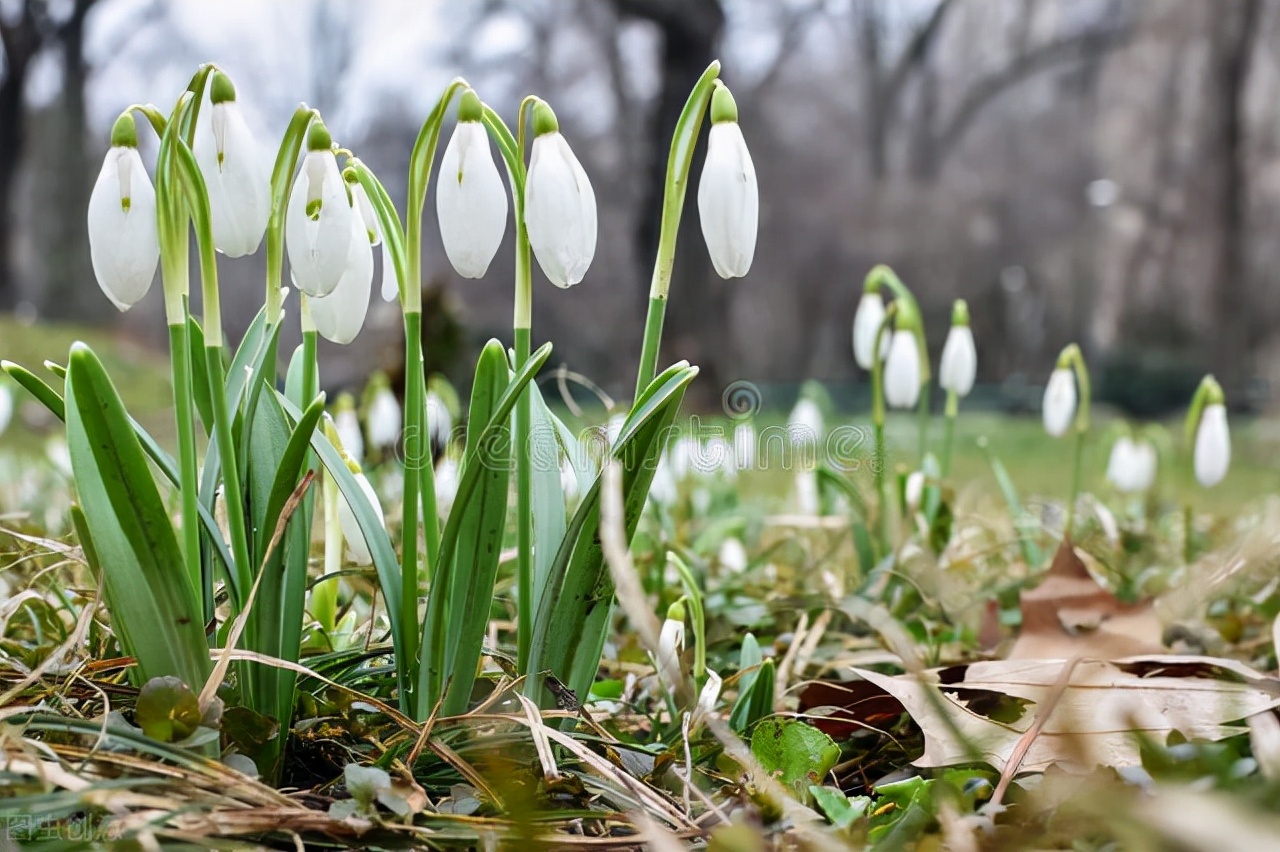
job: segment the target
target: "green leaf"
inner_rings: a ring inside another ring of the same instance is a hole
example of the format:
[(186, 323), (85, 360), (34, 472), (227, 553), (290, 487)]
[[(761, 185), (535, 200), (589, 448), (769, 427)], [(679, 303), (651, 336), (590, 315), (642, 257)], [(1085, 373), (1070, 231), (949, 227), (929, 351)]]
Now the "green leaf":
[[(448, 609), (452, 579), (441, 579), (440, 572), (454, 572), (463, 562), (457, 556), (465, 551), (483, 555), (484, 559), (497, 559), (501, 540), (497, 538), (493, 554), (485, 551), (491, 532), (485, 525), (493, 522), (472, 513), (470, 506), (474, 503), (481, 507), (490, 499), (496, 503), (497, 495), (484, 496), (495, 473), (482, 455), (473, 459), (469, 456), (460, 475), (457, 494), (442, 535), (437, 576), (432, 580), (436, 585), (428, 599), (427, 616), (423, 625), (420, 669), (418, 673), (418, 712), (420, 716), (429, 711), (444, 685), (446, 667), (450, 665), (445, 655), (451, 619), (464, 617)], [(521, 394), (550, 355), (550, 345), (545, 345), (535, 352), (505, 387), (498, 399), (488, 407), (490, 414), (484, 428), (477, 433), (478, 417), (469, 421), (469, 455), (500, 443), (505, 434), (509, 459), (509, 417)], [(479, 374), (497, 370), (497, 358), (501, 359), (501, 376), (507, 376), (505, 355), (500, 343), (492, 341), (486, 347), (477, 370), (477, 383), (481, 384)], [(492, 579), (487, 587), (476, 589), (477, 600), (485, 602), (486, 622), (488, 601), (492, 599)], [(473, 675), (454, 664), (455, 680), (462, 679), (471, 684)], [(477, 510), (491, 517), (494, 506)], [(504, 523), (506, 496), (505, 491), (502, 496)], [(489, 378), (482, 385), (488, 395)], [(504, 474), (509, 477), (509, 460)], [(484, 564), (485, 577), (489, 572)]]
[(146, 735), (161, 742), (170, 743), (185, 739), (195, 732), (200, 725), (202, 716), (197, 696), (188, 685), (174, 676), (151, 678), (139, 692), (135, 709), (135, 722)]
[(749, 685), (741, 686), (738, 699), (731, 712), (730, 725), (737, 733), (745, 733), (758, 721), (772, 713), (775, 694), (775, 662), (771, 659), (759, 663), (757, 671), (747, 674), (743, 679), (749, 681)]
[[(433, 601), (448, 601), (447, 610), (429, 604), (428, 617), (447, 619), (443, 682), (431, 684), (433, 697), (444, 681), (448, 683), (442, 712), (450, 716), (466, 711), (488, 623), (506, 519), (511, 469), (511, 434), (508, 429), (487, 430), (496, 405), (506, 387), (509, 373), (504, 347), (494, 339), (483, 350), (477, 363), (468, 417), (466, 454), (463, 464), (462, 477), (472, 469), (478, 471), (477, 487), (465, 504), (456, 500), (450, 512), (462, 515), (451, 562), (440, 566), (431, 593)], [(430, 643), (434, 635), (431, 624), (424, 624), (423, 659), (433, 659)]]
[[(601, 480), (598, 476), (570, 523), (539, 600), (530, 655), (529, 675), (550, 671), (579, 696), (585, 696), (596, 671), (613, 600), (613, 587), (598, 538)], [(611, 455), (623, 464), (624, 524), (628, 542), (635, 533), (665, 441), (688, 384), (697, 376), (697, 370), (681, 362), (657, 377), (637, 400), (625, 422)], [(540, 678), (530, 677), (529, 694), (546, 701)]]
[(195, 405), (206, 433), (211, 435), (213, 426), (213, 403), (208, 379), (203, 330), (193, 316), (187, 315), (187, 341), (189, 350), (193, 394)]
[(540, 599), (557, 552), (567, 527), (564, 492), (562, 488), (560, 473), (560, 461), (562, 446), (557, 426), (537, 384), (532, 383), (529, 391), (532, 399), (530, 432), (531, 492), (534, 523), (533, 528), (534, 554), (533, 601)]
[(1020, 546), (1024, 559), (1030, 567), (1035, 567), (1044, 564), (1044, 556), (1034, 539), (1034, 528), (1024, 522), (1025, 514), (1017, 489), (1003, 463), (990, 449), (984, 438), (978, 443), (986, 455), (1000, 490), (1005, 499), (1011, 518), (1018, 533)]
[(872, 801), (868, 796), (849, 797), (840, 791), (830, 787), (811, 785), (809, 791), (814, 801), (833, 826), (840, 830), (846, 828), (866, 815)]
[(0, 367), (21, 386), (29, 392), (55, 416), (60, 420), (65, 420), (65, 405), (61, 396), (51, 387), (41, 379), (22, 366), (8, 361), (1, 361)]
[(165, 507), (124, 406), (96, 356), (86, 345), (73, 345), (68, 364), (66, 407), (68, 443), (88, 537), (103, 569), (104, 590), (113, 625), (127, 653), (137, 658), (139, 677), (144, 681), (171, 674), (190, 684), (202, 685), (211, 667), (202, 627), (196, 593), (182, 569), (182, 553)]
[(820, 783), (838, 762), (840, 750), (831, 737), (814, 727), (795, 719), (772, 717), (761, 720), (753, 729), (750, 746), (752, 753), (765, 769), (791, 788), (802, 798), (810, 786)]

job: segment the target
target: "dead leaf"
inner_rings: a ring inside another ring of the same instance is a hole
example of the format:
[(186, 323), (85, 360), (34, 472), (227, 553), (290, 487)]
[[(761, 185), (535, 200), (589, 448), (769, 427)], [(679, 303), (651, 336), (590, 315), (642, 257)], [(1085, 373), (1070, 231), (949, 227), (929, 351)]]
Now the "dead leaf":
[[(1140, 764), (1138, 733), (1161, 742), (1175, 729), (1190, 739), (1219, 740), (1245, 731), (1242, 719), (1280, 706), (1280, 682), (1234, 661), (1208, 657), (1144, 656), (1112, 661), (1078, 660), (1069, 680), (1022, 761), (1021, 772), (1039, 772), (1054, 764), (1077, 770), (1101, 766), (1122, 767)], [(1033, 725), (1040, 703), (1049, 696), (1068, 662), (1061, 660), (1002, 660), (931, 670), (918, 675), (891, 676), (858, 668), (853, 671), (901, 702), (925, 736), (925, 752), (915, 763), (923, 768), (949, 766), (981, 760), (1003, 771), (1024, 733)], [(979, 710), (993, 705), (973, 700), (994, 695), (1027, 703), (1022, 713), (1011, 721), (998, 721), (995, 713), (985, 714)]]
[(1163, 629), (1150, 601), (1133, 604), (1123, 603), (1095, 580), (1069, 539), (1064, 538), (1044, 579), (1038, 586), (1021, 594), (1022, 629), (1008, 655), (1009, 659), (1060, 660), (1078, 656), (1105, 659), (1160, 653), (1164, 648), (1161, 640)]

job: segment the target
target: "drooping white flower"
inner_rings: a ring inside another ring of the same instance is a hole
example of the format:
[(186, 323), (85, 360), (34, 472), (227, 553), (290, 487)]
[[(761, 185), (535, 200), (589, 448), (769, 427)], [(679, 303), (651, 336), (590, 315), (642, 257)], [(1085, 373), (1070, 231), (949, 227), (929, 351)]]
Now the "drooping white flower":
[[(346, 546), (346, 557), (357, 565), (368, 565), (372, 563), (371, 552), (364, 535), (357, 521), (353, 509), (344, 495), (339, 504), (339, 520)], [(378, 496), (372, 485), (362, 472), (355, 472), (354, 476), (361, 489), (373, 508), (380, 524), (385, 526), (385, 519)]]
[(904, 486), (904, 502), (910, 512), (916, 512), (920, 508), (924, 492), (925, 476), (922, 470), (914, 470), (907, 476)]
[(1196, 478), (1203, 487), (1211, 487), (1221, 482), (1225, 477), (1230, 466), (1231, 450), (1229, 430), (1225, 405), (1221, 403), (1211, 403), (1204, 407), (1197, 430), (1194, 451), (1194, 467)]
[(339, 394), (335, 404), (334, 417), (334, 425), (343, 450), (349, 457), (358, 463), (362, 463), (364, 459), (364, 442), (358, 416), (351, 395), (347, 393)]
[(378, 386), (372, 393), (366, 417), (366, 434), (368, 446), (383, 449), (393, 446), (399, 437), (402, 424), (402, 414), (400, 404), (386, 382), (386, 377), (382, 376)]
[(346, 266), (336, 286), (327, 296), (311, 298), (309, 309), (317, 331), (328, 340), (344, 345), (353, 341), (363, 326), (369, 306), (374, 268), (373, 252), (368, 228), (360, 214), (348, 217), (350, 236)]
[(459, 484), (461, 471), (457, 460), (447, 453), (435, 468), (434, 477), (437, 511), (441, 518), (447, 517), (455, 500)]
[(595, 254), (597, 238), (597, 205), (589, 178), (559, 130), (554, 114), (546, 104), (539, 102), (534, 108), (534, 136), (525, 190), (525, 220), (531, 248), (546, 276), (557, 286), (567, 288), (582, 280)]
[(136, 127), (132, 116), (126, 113), (117, 120), (112, 132), (112, 142), (90, 196), (87, 213), (88, 233), (92, 266), (99, 285), (110, 301), (123, 312), (145, 297), (154, 278), (160, 255), (155, 192), (137, 149)]
[(749, 557), (741, 540), (735, 536), (730, 536), (723, 541), (717, 551), (717, 560), (725, 571), (735, 574), (744, 571), (749, 563)]
[(695, 718), (700, 721), (714, 714), (716, 705), (718, 701), (722, 687), (722, 678), (713, 670), (707, 668), (707, 678), (699, 694), (694, 714)]
[(680, 655), (685, 645), (684, 606), (678, 602), (671, 605), (668, 609), (667, 617), (662, 626), (659, 638), (658, 661), (658, 669), (661, 674), (680, 672)]
[(502, 243), (508, 212), (507, 197), (503, 182), (491, 155), (488, 135), (481, 121), (483, 104), (469, 88), (462, 96), (459, 106), (457, 124), (443, 154), (437, 186), (437, 213), (445, 252), (455, 270), (464, 278), (477, 279), (483, 277)]
[(381, 295), (384, 301), (393, 302), (399, 297), (400, 289), (399, 277), (396, 272), (394, 263), (390, 256), (389, 244), (383, 240), (380, 254), (382, 270), (381, 289)]
[(805, 396), (798, 399), (789, 416), (787, 428), (790, 439), (793, 444), (811, 443), (815, 445), (825, 437), (825, 427), (823, 415), (821, 409), (815, 401)]
[(331, 146), (331, 139), (323, 124), (317, 118), (308, 131), (307, 152), (288, 199), (285, 226), (285, 244), (295, 282), (310, 297), (324, 297), (335, 289), (347, 269), (353, 232), (352, 218), (357, 216), (348, 199), (347, 190)]
[[(879, 329), (884, 320), (886, 310), (883, 298), (878, 290), (873, 292), (864, 292), (861, 297), (854, 317), (853, 330), (853, 347), (855, 360), (860, 368), (869, 371), (873, 369), (875, 340)], [(880, 357), (884, 358), (888, 354), (890, 334), (886, 333), (882, 339)]]
[(818, 515), (821, 508), (820, 504), (818, 483), (815, 469), (806, 465), (796, 471), (794, 492), (797, 512), (802, 515)]
[(627, 412), (618, 412), (610, 415), (605, 425), (606, 438), (610, 447), (615, 446), (621, 434), (627, 418)]
[(1157, 466), (1157, 458), (1154, 446), (1147, 441), (1138, 441), (1126, 435), (1118, 438), (1113, 445), (1109, 456), (1106, 477), (1122, 493), (1141, 493), (1149, 490), (1154, 482)]
[(892, 408), (906, 409), (914, 407), (918, 401), (921, 388), (921, 374), (920, 355), (915, 336), (911, 331), (904, 329), (896, 329), (893, 333), (884, 369), (884, 394), (887, 405)]
[(1052, 373), (1046, 387), (1043, 399), (1043, 424), (1048, 434), (1054, 437), (1062, 437), (1069, 429), (1076, 412), (1077, 400), (1077, 393), (1074, 375), (1070, 367), (1057, 367)]
[(737, 107), (727, 87), (717, 84), (712, 98), (711, 113), (712, 125), (709, 134), (706, 158), (699, 184), (698, 204), (701, 227), (716, 273), (726, 279), (747, 275), (753, 259), (757, 238), (759, 203), (758, 185), (753, 163), (737, 120)]
[(260, 246), (270, 213), (270, 166), (248, 127), (236, 97), (235, 89), (229, 78), (220, 71), (214, 71), (211, 83), (211, 104), (206, 121), (202, 113), (195, 137), (194, 153), (208, 191), (215, 248), (231, 258), (251, 254)]
[(976, 350), (971, 328), (967, 325), (952, 325), (942, 351), (938, 375), (939, 385), (944, 389), (962, 397), (967, 396), (972, 389), (976, 375)]

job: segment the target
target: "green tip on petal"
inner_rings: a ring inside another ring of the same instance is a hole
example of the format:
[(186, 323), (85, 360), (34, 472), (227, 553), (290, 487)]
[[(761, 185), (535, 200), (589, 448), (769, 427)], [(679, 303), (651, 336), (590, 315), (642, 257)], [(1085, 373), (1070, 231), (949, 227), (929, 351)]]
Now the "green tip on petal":
[(965, 299), (956, 299), (953, 305), (952, 320), (952, 326), (968, 326), (970, 322), (969, 310)]
[(713, 92), (710, 110), (711, 123), (738, 122), (738, 111), (734, 97), (727, 86), (717, 80)]
[(559, 128), (556, 116), (550, 105), (540, 100), (533, 106), (533, 127), (535, 136), (540, 136), (550, 133), (558, 132)]
[(234, 85), (230, 79), (224, 72), (218, 70), (213, 72), (210, 93), (211, 104), (217, 104), (236, 101), (236, 91)]
[(120, 115), (115, 122), (111, 134), (111, 147), (137, 147), (137, 135), (136, 124), (131, 112), (125, 112)]
[(1220, 385), (1212, 374), (1205, 376), (1202, 382), (1205, 388), (1205, 403), (1210, 405), (1214, 404), (1221, 405), (1225, 404), (1225, 395)]
[(668, 607), (666, 618), (671, 621), (684, 622), (685, 618), (685, 609), (681, 600), (677, 600)]
[(474, 90), (468, 88), (463, 93), (459, 102), (457, 118), (458, 122), (480, 122), (483, 115), (483, 104)]
[(920, 330), (922, 326), (922, 320), (917, 306), (909, 299), (895, 299), (894, 304), (897, 308), (894, 320), (894, 329), (902, 331), (909, 331), (914, 333)]
[(359, 177), (357, 172), (354, 168), (348, 167), (343, 169), (342, 174), (344, 181), (349, 184), (355, 184), (359, 183)]
[(329, 151), (332, 147), (332, 140), (329, 132), (322, 121), (318, 118), (311, 123), (308, 130), (307, 139), (307, 151)]

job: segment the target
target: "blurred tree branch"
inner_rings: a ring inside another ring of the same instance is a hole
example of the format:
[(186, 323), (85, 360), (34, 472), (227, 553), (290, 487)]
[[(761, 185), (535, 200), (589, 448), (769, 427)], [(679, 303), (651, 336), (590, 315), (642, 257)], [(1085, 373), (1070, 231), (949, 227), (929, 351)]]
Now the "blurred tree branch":
[(63, 16), (54, 14), (64, 8), (41, 0), (20, 0), (16, 13), (0, 14), (0, 45), (3, 49), (3, 76), (0, 80), (0, 309), (13, 309), (17, 295), (17, 281), (12, 259), (13, 209), (16, 179), (26, 140), (26, 114), (24, 95), (31, 64), (42, 51), (59, 48), (76, 52), (75, 63), (81, 67), (80, 46), (86, 15), (98, 0), (74, 0)]

